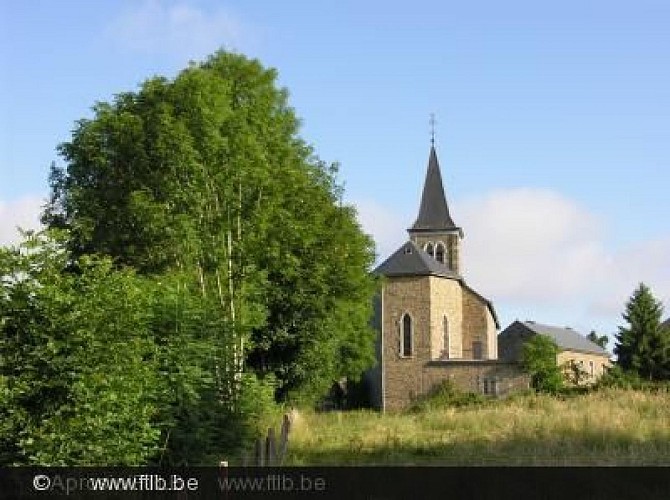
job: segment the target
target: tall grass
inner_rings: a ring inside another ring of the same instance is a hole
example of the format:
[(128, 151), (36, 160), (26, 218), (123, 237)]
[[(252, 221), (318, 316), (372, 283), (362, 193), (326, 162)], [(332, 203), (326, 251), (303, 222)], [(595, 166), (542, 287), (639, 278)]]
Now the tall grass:
[(421, 409), (403, 413), (385, 414), (369, 411), (319, 413), (305, 412), (293, 428), (289, 448), (288, 463), (293, 465), (358, 464), (489, 465), (670, 465), (670, 393), (663, 391), (654, 393), (620, 389), (604, 389), (588, 394), (569, 397), (530, 394), (473, 406), (457, 407), (437, 407), (429, 405)]

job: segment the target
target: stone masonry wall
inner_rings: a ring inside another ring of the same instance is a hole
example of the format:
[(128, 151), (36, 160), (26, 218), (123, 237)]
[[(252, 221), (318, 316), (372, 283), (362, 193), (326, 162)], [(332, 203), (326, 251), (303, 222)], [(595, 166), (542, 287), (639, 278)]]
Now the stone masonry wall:
[[(431, 345), (431, 355), (429, 359), (437, 359), (444, 357), (449, 359), (462, 357), (462, 328), (463, 320), (462, 287), (456, 280), (430, 276), (429, 280), (430, 288), (430, 332), (432, 332)], [(444, 323), (446, 317), (448, 324), (448, 338), (449, 342), (448, 353), (444, 347), (444, 335), (445, 331)]]
[(461, 361), (440, 361), (432, 362), (425, 367), (423, 385), (427, 391), (444, 381), (449, 380), (462, 390), (481, 393), (483, 389), (483, 380), (496, 380), (497, 395), (503, 396), (515, 391), (529, 388), (529, 377), (519, 367), (516, 363), (503, 363), (495, 360), (481, 361), (473, 361), (463, 360)]
[[(430, 324), (430, 277), (389, 277), (382, 290), (382, 298), (384, 311), (382, 320), (383, 326), (383, 377), (384, 409), (402, 407), (409, 399), (421, 393), (422, 389), (421, 375), (423, 366), (431, 357), (430, 337), (428, 328)], [(400, 356), (400, 320), (405, 311), (411, 315), (413, 324), (413, 351), (411, 357), (405, 358)]]
[(393, 398), (387, 398), (384, 410), (395, 411), (407, 408), (418, 395), (425, 394), (440, 384), (445, 381), (451, 381), (455, 386), (464, 391), (482, 393), (485, 379), (488, 383), (495, 380), (497, 396), (504, 396), (515, 391), (527, 389), (529, 385), (529, 377), (514, 363), (504, 363), (494, 360), (485, 361), (464, 360), (430, 361), (418, 369), (414, 380), (415, 390), (414, 394), (396, 392)]
[(482, 352), (485, 359), (488, 358), (489, 348), (491, 341), (491, 337), (487, 331), (487, 323), (486, 319), (487, 307), (482, 303), (480, 299), (467, 289), (463, 287), (463, 315), (464, 319), (463, 326), (463, 359), (473, 359), (474, 355), (472, 346), (474, 341), (478, 341), (482, 342)]

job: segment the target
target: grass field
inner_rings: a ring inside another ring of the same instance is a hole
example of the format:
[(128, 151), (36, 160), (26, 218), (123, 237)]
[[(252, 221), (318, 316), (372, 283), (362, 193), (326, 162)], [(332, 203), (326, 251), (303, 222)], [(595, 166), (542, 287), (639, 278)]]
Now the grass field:
[(525, 395), (475, 406), (431, 408), (416, 412), (382, 414), (371, 411), (358, 411), (322, 413), (304, 412), (296, 419), (289, 444), (288, 465), (342, 465), (351, 464), (406, 465), (410, 464), (431, 465), (670, 465), (670, 392), (656, 393), (616, 389), (605, 389), (588, 394), (560, 398), (547, 395)]

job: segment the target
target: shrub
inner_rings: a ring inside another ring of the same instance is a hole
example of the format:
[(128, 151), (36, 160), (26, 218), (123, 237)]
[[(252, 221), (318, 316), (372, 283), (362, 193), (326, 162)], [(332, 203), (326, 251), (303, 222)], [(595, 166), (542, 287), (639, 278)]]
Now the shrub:
[(622, 369), (619, 365), (615, 365), (605, 374), (599, 379), (596, 388), (616, 388), (655, 392), (660, 391), (670, 391), (670, 382), (664, 381), (653, 381), (643, 378), (636, 372)]
[(543, 335), (535, 335), (523, 344), (522, 349), (521, 364), (523, 368), (531, 377), (531, 385), (536, 391), (541, 392), (557, 393), (563, 386), (564, 378), (560, 368), (557, 364), (557, 360), (558, 348), (555, 342), (550, 337)]

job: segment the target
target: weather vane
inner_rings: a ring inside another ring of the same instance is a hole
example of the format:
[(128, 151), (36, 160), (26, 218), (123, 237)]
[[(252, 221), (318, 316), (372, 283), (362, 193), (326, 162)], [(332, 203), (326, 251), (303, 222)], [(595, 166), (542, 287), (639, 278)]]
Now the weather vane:
[(430, 113), (430, 118), (429, 122), (431, 129), (431, 145), (434, 146), (435, 134), (435, 126), (436, 122), (434, 113)]

